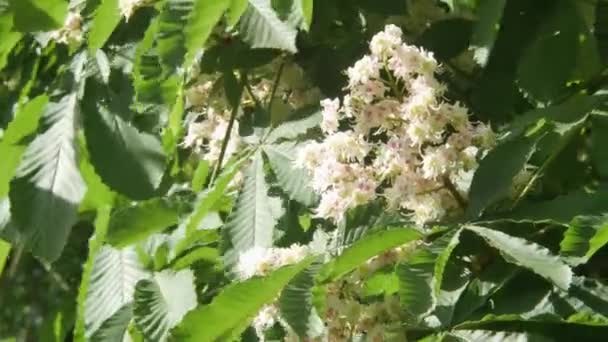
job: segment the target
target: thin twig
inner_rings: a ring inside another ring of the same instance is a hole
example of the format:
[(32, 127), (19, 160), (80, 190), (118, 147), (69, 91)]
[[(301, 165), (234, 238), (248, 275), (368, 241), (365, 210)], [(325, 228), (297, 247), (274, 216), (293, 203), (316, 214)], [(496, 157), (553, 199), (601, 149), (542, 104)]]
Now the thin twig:
[(280, 65), (276, 76), (273, 85), (271, 92), (270, 97), (268, 100), (267, 107), (267, 111), (270, 115), (272, 107), (274, 98), (278, 89), (279, 84), (285, 65), (285, 61), (283, 61)]
[(220, 152), (216, 166), (212, 175), (211, 182), (213, 182), (219, 173), (221, 169), (223, 161), (231, 135), (235, 120), (239, 110), (242, 94), (235, 106), (233, 107), (228, 125), (225, 133)]
[(446, 188), (452, 195), (456, 200), (463, 211), (466, 211), (467, 206), (467, 202), (458, 191), (454, 185), (449, 178), (449, 177), (445, 176), (444, 178), (443, 176), (443, 181)]

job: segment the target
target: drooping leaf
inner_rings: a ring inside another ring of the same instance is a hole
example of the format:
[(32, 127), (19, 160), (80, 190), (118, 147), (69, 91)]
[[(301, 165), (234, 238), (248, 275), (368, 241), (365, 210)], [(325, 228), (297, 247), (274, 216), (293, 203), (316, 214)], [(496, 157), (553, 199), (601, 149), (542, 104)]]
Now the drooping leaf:
[(210, 342), (220, 340), (229, 340), (237, 337), (264, 305), (272, 302), (286, 285), (299, 273), (311, 264), (312, 259), (307, 259), (295, 265), (284, 267), (273, 272), (265, 277), (255, 277), (245, 281), (229, 285), (207, 305), (200, 306), (187, 314), (182, 321), (171, 333), (174, 338), (181, 341), (193, 341)]
[(127, 248), (120, 250), (107, 246), (103, 246), (95, 256), (90, 275), (86, 298), (84, 305), (85, 333), (85, 337), (90, 337), (101, 327), (104, 322), (112, 316), (125, 305), (132, 302), (136, 284), (142, 279), (149, 277), (140, 262), (136, 251), (132, 248)]
[(9, 1), (14, 17), (14, 25), (16, 30), (23, 32), (48, 31), (58, 28), (62, 26), (68, 9), (68, 3), (63, 0), (11, 0)]
[(169, 200), (161, 199), (153, 199), (134, 206), (121, 209), (113, 214), (110, 220), (109, 228), (107, 234), (106, 241), (113, 246), (120, 248), (143, 240), (150, 235), (161, 231), (178, 223), (178, 212), (176, 206), (172, 204)]
[(586, 263), (594, 254), (608, 242), (608, 222), (606, 217), (583, 217), (576, 217), (570, 224), (564, 235), (564, 237), (560, 245), (560, 254), (566, 257), (569, 262), (575, 265)]
[(468, 217), (475, 217), (479, 215), (488, 207), (508, 195), (514, 178), (523, 168), (535, 149), (537, 139), (523, 136), (506, 142), (499, 145), (488, 153), (488, 155), (481, 160), (479, 167), (476, 171), (471, 186), (469, 196), (470, 201), (467, 210)]
[(310, 186), (311, 181), (306, 170), (295, 166), (295, 159), (297, 155), (298, 147), (294, 142), (287, 142), (282, 144), (272, 145), (265, 145), (263, 149), (273, 170), (277, 177), (277, 181), (290, 198), (299, 202), (307, 206), (313, 205), (317, 200), (317, 196)]
[(314, 278), (318, 271), (320, 264), (314, 264), (294, 277), (283, 290), (278, 300), (278, 303), (281, 315), (293, 330), (302, 338), (315, 338), (322, 334), (324, 329), (324, 325), (313, 304), (313, 298), (312, 289), (315, 284)]
[(43, 131), (26, 149), (16, 173), (16, 177), (11, 183), (10, 195), (12, 216), (24, 238), (23, 242), (34, 254), (49, 261), (54, 261), (60, 256), (72, 227), (77, 222), (77, 209), (86, 189), (78, 168), (77, 151), (75, 144), (78, 106), (76, 94), (68, 94), (57, 102), (48, 103), (42, 119)]
[(106, 342), (123, 341), (126, 332), (133, 315), (133, 305), (130, 303), (125, 305), (117, 311), (101, 325), (93, 335), (88, 339), (92, 342)]
[(207, 40), (216, 24), (231, 4), (232, 0), (196, 0), (185, 30), (186, 57), (184, 63), (187, 67), (192, 62), (198, 50), (202, 48)]
[(282, 21), (274, 10), (271, 4), (271, 0), (250, 0), (249, 5), (245, 12), (242, 16), (239, 25), (239, 29), (245, 41), (255, 48), (271, 48), (280, 49), (295, 53), (297, 50), (295, 43), (297, 33), (297, 29)]
[(573, 274), (572, 270), (557, 257), (551, 254), (549, 250), (544, 247), (537, 244), (518, 237), (510, 236), (502, 232), (481, 227), (473, 226), (468, 226), (467, 228), (482, 237), (488, 244), (501, 252), (506, 261), (528, 269), (535, 273), (552, 282), (561, 289), (567, 290), (571, 284)]
[(92, 164), (102, 180), (114, 190), (135, 199), (144, 199), (152, 197), (159, 186), (165, 169), (165, 157), (162, 146), (158, 138), (147, 133), (140, 132), (122, 117), (129, 113), (128, 104), (120, 95), (89, 81), (86, 86), (84, 106), (84, 131)]
[(134, 315), (134, 320), (142, 332), (146, 340), (153, 341), (166, 341), (167, 339), (169, 330), (177, 325), (182, 319), (186, 313), (197, 306), (197, 297), (194, 282), (194, 276), (191, 270), (184, 270), (177, 272), (167, 270), (159, 273), (155, 273), (152, 279), (145, 279), (138, 282), (135, 290)]
[(119, 14), (119, 0), (102, 0), (95, 12), (92, 24), (88, 36), (88, 46), (91, 51), (94, 51), (103, 47), (113, 32), (121, 21), (121, 17)]
[[(242, 252), (254, 247), (271, 247), (273, 242), (274, 230), (280, 216), (282, 209), (281, 204), (278, 198), (269, 196), (268, 191), (268, 185), (265, 180), (264, 163), (261, 152), (258, 151), (254, 156), (250, 164), (244, 172), (244, 184), (242, 189), (239, 194), (234, 207), (226, 222), (225, 229), (231, 246), (234, 251)], [(228, 259), (232, 258), (228, 255)]]
[(422, 234), (411, 228), (401, 227), (372, 233), (357, 241), (340, 255), (324, 265), (320, 271), (319, 276), (320, 281), (327, 282), (335, 280), (346, 274), (369, 259), (387, 250), (421, 238)]

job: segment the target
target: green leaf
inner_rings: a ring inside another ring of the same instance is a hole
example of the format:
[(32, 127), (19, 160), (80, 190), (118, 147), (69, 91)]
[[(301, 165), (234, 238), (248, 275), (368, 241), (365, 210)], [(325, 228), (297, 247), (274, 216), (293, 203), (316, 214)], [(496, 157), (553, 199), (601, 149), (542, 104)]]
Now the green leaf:
[(603, 179), (608, 179), (608, 151), (605, 147), (608, 142), (608, 117), (601, 115), (593, 115), (591, 118), (592, 125), (591, 134), (591, 145), (590, 152), (592, 165), (599, 176)]
[(192, 192), (198, 193), (203, 190), (203, 188), (207, 180), (209, 174), (209, 170), (210, 166), (208, 160), (201, 160), (197, 166), (197, 167), (192, 178)]
[(13, 176), (17, 168), (23, 152), (25, 151), (25, 146), (21, 146), (21, 140), (35, 132), (39, 124), (40, 118), (48, 101), (48, 96), (42, 95), (33, 99), (20, 108), (17, 112), (14, 119), (8, 125), (0, 142), (0, 154), (4, 160), (0, 165), (0, 198), (5, 197), (9, 192), (9, 183)]
[(49, 261), (54, 261), (60, 256), (65, 245), (72, 227), (77, 222), (77, 209), (86, 189), (78, 168), (77, 154), (75, 138), (78, 106), (76, 94), (65, 95), (59, 102), (48, 103), (42, 119), (43, 132), (27, 147), (16, 173), (16, 177), (11, 183), (10, 195), (11, 203), (11, 214), (23, 236), (24, 245), (34, 254)]
[(580, 191), (560, 196), (548, 201), (530, 201), (524, 202), (507, 214), (504, 218), (511, 221), (522, 222), (551, 222), (567, 224), (577, 216), (586, 216), (601, 215), (606, 212), (605, 204), (608, 199), (608, 192), (605, 188), (600, 190)]
[[(85, 341), (85, 304), (88, 292), (89, 285), (91, 281), (91, 276), (97, 254), (101, 248), (108, 228), (111, 210), (110, 205), (104, 205), (98, 209), (94, 224), (95, 228), (94, 235), (90, 238), (88, 248), (89, 249), (87, 259), (83, 267), (81, 280), (76, 301), (76, 319), (74, 331), (74, 337), (75, 341), (81, 342)], [(91, 332), (88, 333), (89, 337)]]
[(121, 209), (112, 215), (109, 226), (106, 239), (108, 243), (116, 247), (124, 247), (143, 240), (152, 234), (160, 232), (173, 225), (178, 224), (178, 212), (176, 206), (166, 199), (153, 199), (134, 206)]
[(197, 0), (195, 4), (190, 16), (187, 26), (185, 28), (185, 36), (186, 56), (184, 64), (187, 66), (192, 62), (198, 50), (203, 48), (205, 43), (210, 35), (217, 22), (221, 19), (225, 11), (229, 8), (232, 0)]
[(129, 111), (128, 106), (120, 96), (108, 89), (89, 81), (86, 86), (84, 106), (87, 114), (84, 118), (84, 131), (92, 164), (102, 180), (114, 190), (131, 198), (140, 200), (152, 197), (159, 186), (165, 169), (165, 157), (162, 146), (158, 138), (146, 133), (140, 132), (123, 118)]
[(230, 245), (233, 249), (233, 252), (242, 252), (254, 247), (271, 247), (273, 243), (274, 229), (282, 211), (281, 204), (279, 198), (268, 196), (268, 185), (265, 180), (264, 163), (261, 152), (258, 151), (254, 156), (250, 164), (244, 172), (244, 180), (243, 187), (239, 194), (234, 207), (228, 218), (224, 228), (226, 230)]
[(307, 206), (312, 206), (318, 199), (318, 197), (310, 186), (310, 178), (306, 170), (295, 166), (295, 157), (297, 156), (298, 146), (293, 141), (275, 145), (265, 145), (263, 149), (273, 170), (276, 175), (278, 183), (291, 199), (295, 200)]
[(322, 334), (325, 327), (313, 304), (313, 298), (312, 289), (315, 284), (314, 278), (319, 270), (320, 264), (314, 264), (294, 277), (283, 290), (278, 300), (278, 304), (282, 317), (289, 325), (302, 339), (319, 337)]
[(97, 331), (88, 339), (92, 342), (106, 342), (123, 341), (128, 327), (133, 316), (133, 304), (126, 304), (117, 311), (101, 325)]
[(192, 250), (188, 252), (182, 256), (178, 258), (173, 262), (172, 267), (175, 270), (180, 270), (185, 269), (198, 262), (203, 261), (214, 264), (221, 262), (219, 258), (220, 257), (219, 252), (216, 248), (206, 247), (200, 247)]
[(391, 272), (377, 272), (375, 273), (365, 280), (363, 291), (364, 295), (366, 296), (391, 295), (396, 294), (399, 290), (399, 279), (395, 273), (391, 269)]
[(477, 63), (483, 66), (486, 65), (499, 31), (504, 8), (507, 0), (484, 0), (479, 3), (477, 10), (477, 17), (478, 19), (473, 26), (473, 30), (471, 38), (471, 46), (474, 50), (474, 57)]
[(230, 5), (227, 11), (227, 22), (230, 27), (232, 27), (236, 25), (248, 6), (248, 0), (231, 0)]
[(519, 332), (497, 331), (478, 329), (461, 329), (450, 332), (449, 336), (456, 339), (456, 341), (471, 342), (477, 341), (492, 342), (508, 342), (523, 341), (546, 342), (554, 341), (553, 340), (542, 335), (528, 332)]
[(152, 280), (145, 279), (138, 282), (135, 290), (134, 315), (134, 320), (147, 341), (163, 341), (167, 340), (169, 330), (177, 325), (182, 319), (187, 312), (193, 309), (197, 306), (197, 297), (194, 282), (194, 276), (191, 270), (185, 270), (177, 272), (167, 270), (159, 273), (155, 273)]
[(230, 340), (231, 337), (236, 338), (265, 304), (272, 302), (286, 285), (298, 274), (309, 266), (313, 260), (307, 259), (295, 265), (284, 267), (277, 270), (265, 277), (255, 277), (245, 281), (231, 284), (226, 287), (213, 300), (210, 304), (201, 306), (188, 313), (183, 320), (172, 332), (172, 336), (178, 341), (192, 341), (209, 342), (221, 340)]
[(0, 240), (0, 277), (1, 277), (5, 264), (10, 252), (11, 246), (11, 244), (1, 239)]
[(467, 228), (482, 237), (491, 246), (499, 250), (507, 262), (526, 268), (552, 282), (561, 289), (567, 290), (571, 284), (573, 275), (572, 270), (557, 257), (553, 255), (547, 248), (521, 238), (510, 236), (502, 232), (481, 227), (473, 226), (468, 226)]
[(461, 18), (451, 18), (434, 22), (429, 28), (424, 31), (417, 41), (418, 44), (435, 53), (438, 58), (445, 60), (455, 57), (463, 51), (467, 49), (471, 35), (472, 27), (472, 21)]
[(268, 135), (267, 142), (271, 143), (275, 143), (281, 140), (292, 140), (306, 134), (311, 130), (317, 127), (321, 123), (322, 117), (321, 112), (315, 109), (313, 113), (303, 118), (284, 122), (272, 130)]
[[(571, 0), (559, 0), (555, 5), (542, 23), (537, 34), (536, 38), (523, 54), (518, 71), (519, 86), (535, 99), (542, 102), (550, 102), (555, 99), (565, 91), (568, 82), (575, 81), (585, 81), (596, 74), (600, 69), (599, 55), (595, 38), (588, 28), (577, 7)], [(554, 57), (547, 60), (546, 55)]]
[(105, 321), (111, 317), (125, 305), (132, 302), (136, 284), (141, 280), (148, 277), (139, 260), (138, 255), (134, 248), (127, 248), (119, 250), (103, 245), (95, 256), (90, 275), (86, 298), (84, 305), (85, 333), (87, 338), (99, 329)]
[[(169, 0), (164, 2), (161, 8), (158, 21), (157, 50), (163, 65), (167, 66), (167, 70), (174, 70), (182, 64), (186, 50), (185, 44), (186, 42), (185, 28), (188, 22), (189, 17), (197, 3), (192, 0)], [(206, 1), (197, 1), (201, 3)], [(218, 1), (219, 4), (224, 1)]]
[(282, 21), (272, 7), (271, 0), (249, 0), (249, 6), (241, 18), (239, 25), (239, 30), (242, 34), (243, 40), (250, 44), (253, 48), (272, 48), (285, 50), (293, 53), (297, 52), (295, 41), (297, 33), (297, 29)]
[(88, 46), (91, 51), (94, 51), (103, 47), (120, 22), (122, 18), (119, 14), (119, 0), (101, 0), (101, 4), (96, 9), (91, 27), (88, 36)]
[(586, 263), (594, 254), (608, 242), (608, 222), (606, 217), (578, 217), (573, 220), (564, 234), (564, 237), (560, 245), (560, 254), (564, 256), (568, 262), (574, 265), (578, 265)]
[(314, 0), (301, 0), (302, 12), (306, 29), (309, 29), (312, 23), (313, 17)]
[(345, 275), (371, 258), (389, 249), (397, 247), (414, 240), (420, 239), (423, 235), (411, 228), (407, 228), (401, 227), (372, 233), (357, 241), (340, 255), (324, 265), (319, 274), (319, 280), (323, 282), (328, 282), (333, 281)]
[(48, 31), (58, 28), (62, 26), (67, 13), (68, 3), (63, 0), (9, 0), (10, 5), (14, 16), (14, 26), (16, 30), (23, 32)]
[(9, 13), (4, 13), (0, 15), (0, 35), (4, 38), (0, 42), (0, 70), (4, 68), (8, 62), (8, 58), (17, 44), (23, 36), (23, 34), (19, 32), (13, 32), (13, 16)]
[(478, 217), (486, 208), (495, 203), (509, 194), (514, 177), (520, 172), (535, 150), (537, 139), (530, 137), (522, 136), (498, 145), (498, 146), (489, 152), (481, 161), (479, 167), (476, 171), (472, 181), (469, 196), (470, 201), (467, 210), (468, 217)]

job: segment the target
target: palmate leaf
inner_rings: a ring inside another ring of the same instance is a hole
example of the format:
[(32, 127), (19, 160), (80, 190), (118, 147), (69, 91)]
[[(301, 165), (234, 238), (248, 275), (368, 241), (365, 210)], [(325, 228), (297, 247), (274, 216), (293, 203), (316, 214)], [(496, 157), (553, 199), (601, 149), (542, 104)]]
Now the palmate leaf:
[(286, 121), (282, 123), (270, 132), (266, 141), (270, 143), (275, 143), (284, 140), (292, 140), (306, 134), (311, 130), (317, 127), (321, 123), (322, 117), (321, 112), (316, 109), (309, 115), (295, 120)]
[(259, 150), (254, 156), (250, 164), (244, 172), (244, 185), (237, 198), (236, 203), (230, 215), (224, 228), (227, 234), (229, 244), (232, 248), (232, 253), (226, 254), (228, 263), (234, 260), (234, 252), (242, 252), (254, 247), (271, 247), (273, 243), (274, 230), (280, 216), (282, 209), (279, 199), (268, 195), (268, 185), (265, 180), (264, 163), (262, 154)]
[(422, 234), (411, 228), (401, 227), (372, 233), (357, 241), (338, 256), (322, 267), (319, 274), (319, 280), (322, 282), (329, 282), (338, 279), (373, 257), (389, 249), (400, 246), (408, 242), (422, 238)]
[(127, 248), (120, 250), (115, 249), (109, 246), (103, 246), (95, 256), (91, 272), (84, 306), (85, 334), (88, 337), (92, 336), (102, 325), (105, 321), (111, 317), (125, 305), (132, 302), (136, 284), (141, 280), (148, 277), (139, 260), (137, 253), (134, 248)]
[(572, 282), (573, 273), (570, 267), (563, 263), (559, 258), (555, 256), (546, 248), (537, 244), (518, 237), (510, 236), (502, 232), (481, 227), (473, 226), (466, 227), (480, 236), (491, 246), (499, 250), (507, 262), (526, 268), (552, 282), (561, 289), (567, 290)]
[(249, 6), (242, 16), (238, 27), (244, 41), (248, 43), (254, 48), (272, 48), (285, 50), (293, 53), (297, 52), (295, 41), (297, 33), (297, 28), (287, 23), (282, 21), (272, 7), (271, 0), (249, 0)]
[(146, 279), (139, 281), (135, 289), (134, 316), (134, 320), (147, 341), (166, 341), (167, 339), (169, 330), (177, 325), (185, 314), (197, 306), (197, 297), (194, 282), (194, 276), (191, 270), (184, 270), (177, 272), (166, 270), (159, 273), (155, 273), (152, 279)]
[(125, 99), (90, 79), (87, 83), (84, 99), (84, 107), (87, 113), (84, 117), (84, 130), (91, 161), (102, 180), (114, 190), (128, 196), (133, 199), (146, 199), (152, 197), (159, 186), (165, 169), (165, 157), (162, 146), (158, 138), (146, 133), (140, 132), (122, 118), (129, 110)]
[(255, 277), (245, 281), (229, 285), (207, 305), (200, 306), (187, 314), (182, 321), (172, 332), (172, 336), (178, 341), (193, 341), (206, 342), (230, 340), (237, 337), (264, 305), (274, 301), (283, 288), (298, 274), (312, 263), (313, 259), (307, 259), (295, 265), (284, 267), (277, 270), (265, 277)]
[(34, 254), (49, 261), (54, 261), (59, 257), (70, 233), (72, 225), (76, 223), (78, 206), (85, 193), (86, 187), (79, 172), (75, 142), (78, 106), (76, 94), (68, 94), (59, 100), (48, 104), (42, 119), (42, 132), (28, 147), (16, 172), (16, 177), (11, 184), (10, 195), (12, 216), (23, 238), (23, 243)]
[(310, 186), (310, 178), (306, 170), (295, 166), (295, 159), (297, 155), (298, 147), (295, 142), (287, 142), (282, 144), (272, 145), (265, 145), (263, 149), (273, 170), (276, 175), (278, 183), (291, 199), (295, 200), (307, 206), (312, 206), (318, 199), (318, 197)]
[(109, 228), (107, 234), (106, 241), (110, 244), (116, 247), (123, 247), (143, 240), (151, 234), (160, 232), (178, 222), (178, 212), (176, 206), (166, 199), (153, 199), (131, 207), (121, 209), (113, 214), (110, 220)]

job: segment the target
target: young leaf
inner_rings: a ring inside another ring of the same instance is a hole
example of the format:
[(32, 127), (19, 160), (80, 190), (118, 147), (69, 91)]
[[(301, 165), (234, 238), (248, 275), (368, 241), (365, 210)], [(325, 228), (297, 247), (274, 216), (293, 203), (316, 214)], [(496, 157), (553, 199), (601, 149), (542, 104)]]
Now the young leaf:
[(178, 220), (178, 212), (176, 207), (167, 200), (163, 199), (153, 199), (134, 206), (122, 209), (113, 214), (111, 218), (107, 234), (106, 241), (113, 246), (120, 248), (143, 240), (150, 235), (162, 231), (170, 226), (177, 224)]
[(227, 220), (225, 227), (231, 246), (235, 251), (241, 252), (257, 246), (262, 247), (271, 247), (273, 242), (274, 229), (278, 221), (282, 208), (279, 199), (268, 195), (268, 186), (265, 180), (265, 174), (263, 166), (264, 161), (261, 152), (258, 151), (254, 156), (252, 162), (244, 172), (244, 184), (233, 209)]
[(514, 237), (498, 231), (476, 226), (468, 226), (467, 228), (482, 237), (488, 244), (501, 252), (506, 261), (528, 269), (537, 274), (552, 282), (561, 289), (567, 290), (571, 284), (573, 274), (571, 268), (565, 264), (557, 257), (551, 254), (549, 250), (542, 246), (518, 237)]
[(165, 169), (165, 157), (162, 146), (158, 138), (147, 133), (140, 132), (121, 117), (129, 110), (120, 94), (115, 94), (111, 91), (89, 81), (86, 86), (84, 106), (88, 115), (84, 115), (84, 131), (92, 164), (102, 180), (114, 190), (132, 198), (140, 200), (152, 197), (159, 186)]
[(264, 305), (272, 302), (286, 285), (299, 273), (310, 265), (313, 259), (307, 259), (295, 265), (284, 267), (277, 270), (265, 277), (255, 277), (245, 281), (229, 285), (207, 305), (200, 306), (187, 314), (179, 325), (172, 331), (172, 335), (176, 340), (209, 342), (221, 340), (229, 340), (237, 337)]
[(85, 331), (85, 336), (89, 337), (100, 328), (103, 323), (112, 316), (125, 305), (132, 302), (136, 284), (139, 280), (147, 278), (148, 276), (140, 262), (136, 251), (132, 248), (127, 248), (118, 250), (108, 246), (103, 246), (95, 256), (90, 276), (84, 307)]
[(422, 234), (411, 228), (407, 228), (401, 227), (370, 234), (357, 241), (340, 255), (325, 265), (319, 273), (319, 280), (323, 282), (329, 282), (338, 279), (371, 258), (387, 250), (421, 238)]
[(277, 181), (290, 198), (299, 202), (307, 206), (313, 205), (317, 200), (317, 196), (310, 186), (311, 181), (306, 170), (296, 167), (294, 163), (297, 154), (298, 146), (293, 141), (275, 145), (265, 145), (263, 149), (273, 170), (277, 177)]
[(479, 167), (475, 173), (471, 186), (469, 195), (470, 201), (467, 210), (468, 217), (477, 217), (489, 206), (506, 196), (510, 191), (513, 179), (516, 174), (521, 171), (535, 149), (537, 138), (522, 136), (499, 145), (489, 153), (485, 158), (481, 160)]
[(85, 193), (86, 188), (79, 172), (75, 142), (77, 113), (78, 109), (76, 93), (64, 96), (59, 102), (49, 103), (42, 119), (43, 132), (29, 145), (16, 172), (16, 177), (11, 183), (10, 195), (12, 216), (23, 235), (26, 247), (36, 255), (49, 261), (54, 261), (60, 256), (72, 227), (76, 223), (78, 206)]
[(167, 270), (162, 272), (154, 274), (153, 279), (145, 279), (138, 282), (135, 289), (134, 300), (134, 320), (142, 332), (146, 340), (153, 341), (163, 341), (167, 340), (169, 330), (177, 325), (182, 319), (187, 312), (195, 308), (197, 304), (197, 297), (194, 282), (194, 276), (191, 270), (184, 270), (177, 272)]
[(244, 40), (250, 44), (253, 48), (270, 48), (281, 49), (295, 53), (297, 50), (295, 42), (297, 33), (297, 29), (282, 21), (274, 10), (271, 4), (271, 0), (249, 0), (249, 6), (241, 18), (239, 28)]

